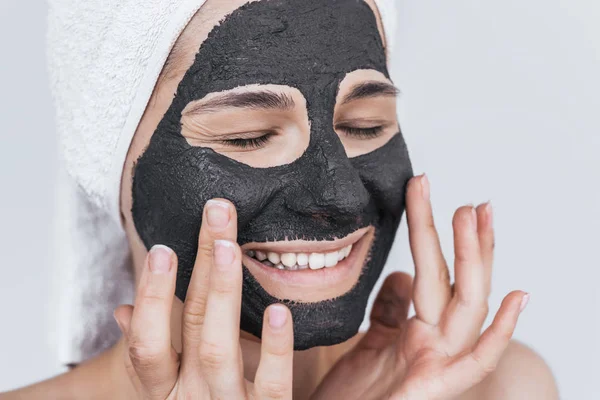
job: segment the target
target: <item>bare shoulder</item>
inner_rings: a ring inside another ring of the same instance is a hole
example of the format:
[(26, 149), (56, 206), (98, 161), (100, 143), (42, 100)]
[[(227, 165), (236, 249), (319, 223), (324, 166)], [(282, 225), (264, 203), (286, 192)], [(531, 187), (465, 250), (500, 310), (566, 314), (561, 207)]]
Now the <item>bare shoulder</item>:
[(461, 397), (460, 400), (482, 399), (487, 400), (524, 400), (528, 399), (555, 400), (559, 399), (558, 389), (552, 372), (542, 357), (529, 347), (515, 340), (511, 340), (496, 369), (478, 385)]

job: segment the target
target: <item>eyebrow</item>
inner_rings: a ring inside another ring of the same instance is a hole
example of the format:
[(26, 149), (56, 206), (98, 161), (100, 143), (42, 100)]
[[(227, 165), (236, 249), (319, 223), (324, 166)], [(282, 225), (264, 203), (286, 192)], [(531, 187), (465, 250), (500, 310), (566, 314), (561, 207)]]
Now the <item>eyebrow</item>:
[(284, 110), (290, 110), (295, 107), (295, 103), (292, 97), (285, 93), (278, 93), (267, 90), (261, 90), (257, 91), (253, 91), (237, 93), (228, 93), (216, 96), (206, 101), (193, 105), (188, 109), (184, 110), (184, 114), (205, 113), (216, 112), (226, 108), (258, 109), (263, 110), (275, 109)]
[(400, 91), (393, 84), (385, 82), (375, 81), (366, 81), (368, 82), (363, 82), (354, 86), (350, 91), (343, 99), (342, 104), (344, 104), (355, 100), (379, 96), (388, 96), (393, 97), (397, 96)]

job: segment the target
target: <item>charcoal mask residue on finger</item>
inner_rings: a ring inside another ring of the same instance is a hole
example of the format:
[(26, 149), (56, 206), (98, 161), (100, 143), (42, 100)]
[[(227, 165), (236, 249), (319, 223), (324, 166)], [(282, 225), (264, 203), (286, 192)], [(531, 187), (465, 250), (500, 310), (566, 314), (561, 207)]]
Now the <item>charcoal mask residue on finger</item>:
[[(263, 0), (244, 5), (225, 18), (209, 35), (201, 46), (193, 64), (182, 79), (173, 102), (154, 133), (148, 147), (136, 164), (133, 183), (133, 217), (136, 228), (146, 247), (162, 244), (172, 247), (179, 257), (176, 295), (184, 301), (195, 260), (198, 236), (204, 204), (211, 198), (227, 198), (235, 204), (238, 214), (239, 244), (289, 239), (326, 240), (342, 237), (368, 225), (377, 228), (374, 243), (357, 284), (347, 293), (337, 298), (314, 303), (301, 303), (275, 298), (266, 292), (244, 266), (241, 329), (260, 337), (264, 310), (271, 303), (282, 301), (288, 305), (293, 315), (296, 350), (339, 343), (355, 335), (363, 318), (369, 295), (384, 265), (403, 212), (406, 183), (413, 174), (406, 147), (400, 132), (384, 145), (371, 153), (349, 159), (333, 126), (333, 113), (340, 83), (348, 73), (361, 69), (377, 70), (388, 77), (384, 50), (373, 11), (361, 0)], [(278, 84), (296, 88), (305, 96), (310, 124), (310, 142), (304, 154), (292, 163), (269, 168), (254, 168), (231, 159), (208, 148), (190, 146), (181, 133), (180, 116), (186, 105), (209, 94), (252, 84)]]

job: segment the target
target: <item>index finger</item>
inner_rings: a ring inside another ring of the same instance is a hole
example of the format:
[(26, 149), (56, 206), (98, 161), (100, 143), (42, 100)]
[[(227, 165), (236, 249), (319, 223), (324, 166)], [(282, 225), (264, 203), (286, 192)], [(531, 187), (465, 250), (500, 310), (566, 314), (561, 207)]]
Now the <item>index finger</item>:
[(407, 196), (407, 220), (409, 231), (409, 242), (415, 266), (414, 291), (414, 301), (415, 313), (419, 319), (431, 325), (436, 325), (440, 320), (445, 309), (451, 298), (448, 267), (443, 255), (437, 231), (434, 222), (430, 197), (430, 187), (428, 177), (424, 174), (420, 176), (412, 178), (408, 185)]
[(236, 243), (237, 233), (237, 214), (234, 206), (230, 201), (223, 199), (211, 199), (206, 204), (204, 208), (198, 244), (198, 250), (184, 305), (182, 330), (183, 340), (183, 350), (187, 358), (198, 353), (195, 350), (199, 344), (206, 310), (206, 305), (208, 294), (210, 274), (213, 262), (213, 247), (215, 240), (228, 240)]

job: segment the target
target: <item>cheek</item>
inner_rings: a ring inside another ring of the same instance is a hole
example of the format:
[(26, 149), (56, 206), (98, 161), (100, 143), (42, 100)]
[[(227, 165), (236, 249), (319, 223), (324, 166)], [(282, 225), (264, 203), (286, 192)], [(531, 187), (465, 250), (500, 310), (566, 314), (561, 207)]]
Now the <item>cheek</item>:
[(389, 142), (373, 152), (351, 159), (352, 166), (360, 171), (360, 175), (364, 185), (376, 203), (378, 208), (392, 214), (396, 218), (400, 219), (404, 210), (406, 186), (413, 174), (412, 166), (406, 145), (401, 133), (399, 132), (389, 140)]
[(187, 248), (196, 242), (201, 222), (202, 213), (205, 203), (212, 198), (226, 198), (233, 202), (238, 212), (238, 219), (242, 222), (250, 218), (251, 210), (259, 210), (266, 202), (266, 192), (260, 179), (249, 172), (253, 169), (208, 149), (184, 147), (173, 152), (174, 143), (164, 143), (165, 140), (156, 140), (163, 143), (153, 143), (138, 162), (133, 182), (133, 203), (132, 213), (136, 228), (147, 247), (158, 243), (167, 244), (176, 241)]

